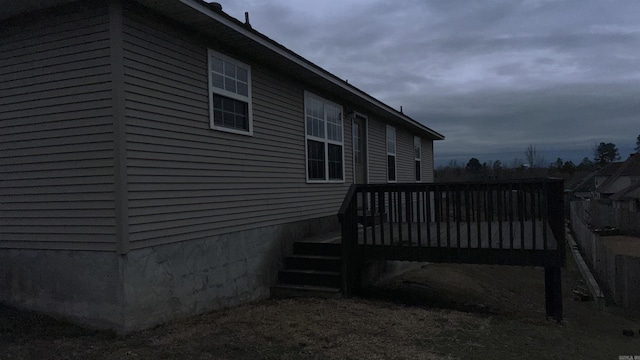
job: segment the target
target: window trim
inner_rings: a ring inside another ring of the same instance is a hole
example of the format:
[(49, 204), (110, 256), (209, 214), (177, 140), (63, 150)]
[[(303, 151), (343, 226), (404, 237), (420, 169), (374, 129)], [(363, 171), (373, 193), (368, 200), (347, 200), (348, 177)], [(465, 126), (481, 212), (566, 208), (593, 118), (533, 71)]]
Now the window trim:
[[(211, 129), (247, 136), (253, 136), (253, 122), (252, 99), (252, 79), (251, 66), (228, 56), (211, 49), (207, 49), (207, 75), (209, 103), (209, 124)], [(247, 70), (247, 96), (242, 95), (226, 90), (218, 88), (213, 86), (212, 77), (212, 70), (211, 57), (214, 56)], [(247, 110), (248, 114), (247, 118), (248, 124), (248, 131), (241, 130), (222, 126), (216, 125), (214, 119), (213, 95), (214, 93), (231, 99), (247, 103)]]
[[(346, 175), (345, 168), (345, 137), (346, 131), (344, 118), (343, 107), (335, 103), (308, 91), (304, 90), (304, 116), (305, 152), (305, 171), (306, 183), (345, 183)], [(316, 137), (308, 134), (307, 127), (308, 123), (306, 118), (307, 114), (307, 98), (313, 98), (323, 103), (323, 106), (330, 105), (339, 109), (342, 132), (341, 141), (331, 140), (327, 138), (328, 130), (327, 112), (325, 110), (324, 127), (324, 138)], [(325, 179), (310, 179), (309, 176), (308, 157), (309, 153), (308, 144), (308, 140), (324, 143), (325, 161)], [(342, 170), (342, 179), (330, 179), (329, 170), (329, 144), (341, 146), (341, 152), (342, 156), (341, 160)]]
[[(422, 160), (422, 139), (418, 136), (414, 136), (414, 171), (415, 171), (417, 163), (419, 162), (419, 174), (417, 172), (414, 175), (414, 180), (419, 183), (424, 181), (423, 175)], [(416, 144), (418, 148), (418, 156), (416, 156)]]
[[(397, 155), (397, 131), (395, 127), (386, 124), (386, 133), (385, 142), (386, 152), (387, 156), (386, 159), (387, 167), (386, 165), (387, 179), (387, 183), (397, 183), (397, 170), (398, 166)], [(394, 179), (390, 179), (389, 166), (389, 156), (393, 156), (394, 160)], [(389, 152), (389, 139), (390, 131), (394, 131), (393, 132), (394, 152)]]

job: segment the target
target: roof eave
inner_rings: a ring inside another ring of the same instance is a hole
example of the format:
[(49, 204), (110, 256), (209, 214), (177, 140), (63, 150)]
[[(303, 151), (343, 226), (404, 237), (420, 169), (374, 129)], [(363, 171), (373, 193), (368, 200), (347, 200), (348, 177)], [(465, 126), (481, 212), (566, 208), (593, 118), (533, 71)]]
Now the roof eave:
[(313, 74), (321, 77), (332, 84), (366, 101), (384, 111), (389, 115), (401, 120), (406, 123), (420, 130), (429, 136), (432, 140), (444, 140), (445, 136), (427, 127), (415, 120), (401, 113), (371, 96), (351, 85), (334, 75), (287, 49), (280, 45), (268, 40), (257, 34), (256, 30), (248, 29), (236, 20), (232, 20), (208, 7), (202, 0), (178, 0), (182, 3), (207, 16), (272, 51), (288, 61), (290, 61), (302, 67)]
[(3, 11), (0, 11), (0, 20), (4, 20), (26, 13), (41, 10), (71, 2), (77, 0), (19, 0), (21, 1), (13, 0), (2, 0), (0, 3), (0, 7)]
[[(444, 140), (444, 136), (419, 122), (383, 103), (375, 98), (300, 56), (292, 51), (245, 25), (236, 19), (222, 12), (213, 11), (203, 0), (178, 0), (178, 2), (225, 26), (270, 51), (286, 61), (296, 65), (313, 76), (321, 78), (333, 87), (342, 91), (350, 97), (355, 97), (367, 104), (375, 107), (377, 112), (383, 114), (433, 140)], [(25, 13), (63, 4), (75, 0), (23, 0), (19, 2), (12, 0), (0, 0), (0, 4), (3, 8), (1, 19), (5, 19)], [(162, 4), (169, 4), (167, 0), (134, 0), (151, 8), (162, 12)], [(172, 12), (163, 12), (164, 15), (179, 21)], [(172, 4), (176, 0), (171, 0)]]

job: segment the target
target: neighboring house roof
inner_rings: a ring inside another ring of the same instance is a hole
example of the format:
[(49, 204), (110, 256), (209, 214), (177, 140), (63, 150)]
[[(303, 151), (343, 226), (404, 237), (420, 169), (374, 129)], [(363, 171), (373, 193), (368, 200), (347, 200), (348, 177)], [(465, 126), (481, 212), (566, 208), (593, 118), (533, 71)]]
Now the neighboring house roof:
[[(241, 22), (220, 10), (219, 6), (200, 0), (134, 0), (137, 2), (181, 23), (185, 24), (217, 40), (236, 53), (284, 71), (292, 77), (307, 82), (320, 89), (324, 90), (368, 111), (370, 115), (384, 117), (393, 124), (410, 128), (418, 134), (433, 140), (443, 140), (444, 136), (419, 122), (381, 102), (370, 95), (325, 70), (254, 29), (249, 24)], [(7, 18), (23, 13), (70, 2), (72, 0), (0, 0), (0, 6), (3, 10), (0, 19)]]
[(613, 192), (607, 189), (612, 185), (622, 176), (640, 176), (640, 155), (631, 155), (630, 158), (617, 167), (616, 171), (606, 180), (598, 187), (597, 191), (603, 193), (609, 193)]
[(570, 191), (575, 192), (590, 192), (595, 190), (595, 176), (599, 173), (596, 171), (578, 171), (573, 174), (566, 182), (565, 188)]
[(632, 154), (624, 163), (620, 171), (620, 176), (640, 176), (640, 154)]
[(610, 176), (616, 173), (616, 171), (625, 163), (623, 162), (613, 162), (609, 163), (603, 168), (599, 170), (596, 176)]
[(630, 199), (640, 199), (640, 183), (635, 183), (624, 189), (610, 196), (609, 199), (618, 201)]

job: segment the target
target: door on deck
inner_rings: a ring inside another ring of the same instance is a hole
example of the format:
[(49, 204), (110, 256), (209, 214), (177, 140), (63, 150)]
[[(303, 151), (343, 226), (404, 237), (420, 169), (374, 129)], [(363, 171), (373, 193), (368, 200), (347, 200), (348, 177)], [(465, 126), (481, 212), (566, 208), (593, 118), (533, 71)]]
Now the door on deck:
[[(353, 150), (354, 172), (354, 182), (357, 184), (364, 184), (368, 183), (367, 158), (367, 119), (360, 115), (356, 115), (353, 122)], [(357, 201), (358, 213), (362, 216), (369, 212), (369, 198), (363, 199), (358, 196)]]
[(364, 184), (368, 183), (367, 175), (367, 141), (366, 118), (357, 114), (353, 122), (353, 138), (354, 166), (354, 172), (355, 170), (354, 178), (356, 184)]

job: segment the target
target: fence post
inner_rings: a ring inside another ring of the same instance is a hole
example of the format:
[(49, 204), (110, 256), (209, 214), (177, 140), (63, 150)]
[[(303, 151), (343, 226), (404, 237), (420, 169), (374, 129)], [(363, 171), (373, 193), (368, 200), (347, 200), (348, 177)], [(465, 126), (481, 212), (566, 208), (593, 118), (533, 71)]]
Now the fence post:
[(561, 276), (561, 268), (557, 265), (552, 267), (545, 267), (545, 297), (546, 313), (547, 317), (553, 317), (558, 322), (562, 322), (563, 312)]

